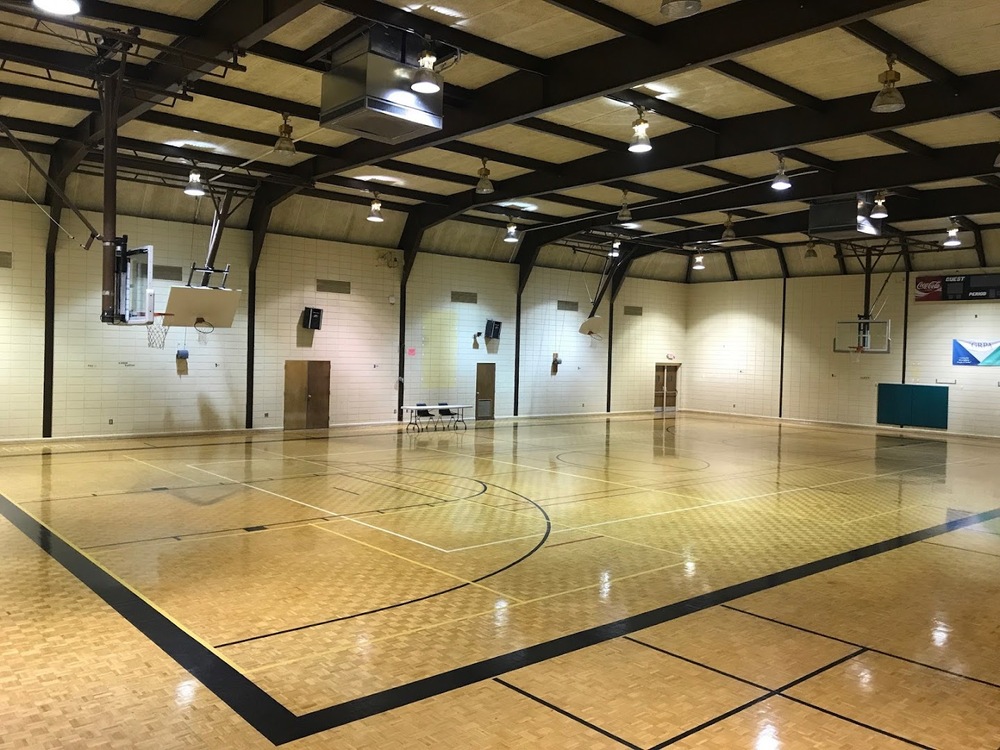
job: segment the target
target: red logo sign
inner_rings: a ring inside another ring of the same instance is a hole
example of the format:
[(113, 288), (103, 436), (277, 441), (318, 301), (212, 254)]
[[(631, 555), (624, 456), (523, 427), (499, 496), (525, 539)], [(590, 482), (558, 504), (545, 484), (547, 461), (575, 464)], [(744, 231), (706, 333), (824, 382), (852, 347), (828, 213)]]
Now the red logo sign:
[(916, 279), (915, 292), (915, 297), (916, 301), (940, 301), (943, 297), (943, 277), (920, 277)]

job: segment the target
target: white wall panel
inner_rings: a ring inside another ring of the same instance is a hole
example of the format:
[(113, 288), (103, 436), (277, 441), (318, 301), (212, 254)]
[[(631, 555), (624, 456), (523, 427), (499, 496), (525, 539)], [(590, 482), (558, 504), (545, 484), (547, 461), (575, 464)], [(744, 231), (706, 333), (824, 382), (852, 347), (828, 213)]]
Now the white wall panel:
[[(688, 287), (683, 284), (628, 278), (624, 283), (615, 303), (612, 372), (612, 411), (650, 410), (653, 405), (656, 362), (681, 364), (685, 361), (686, 347), (686, 310), (688, 298)], [(625, 306), (642, 308), (642, 316), (625, 315)], [(683, 382), (684, 370), (682, 366), (678, 375)]]
[(754, 281), (712, 283), (692, 285), (688, 295), (686, 363), (681, 369), (680, 406), (685, 409), (763, 416), (778, 416), (779, 398), (782, 286), (780, 278)]

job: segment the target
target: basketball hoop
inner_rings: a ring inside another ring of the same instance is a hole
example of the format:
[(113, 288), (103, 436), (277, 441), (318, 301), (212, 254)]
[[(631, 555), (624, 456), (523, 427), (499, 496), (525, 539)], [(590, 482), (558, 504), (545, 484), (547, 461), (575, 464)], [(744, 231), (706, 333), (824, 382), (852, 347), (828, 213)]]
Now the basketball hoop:
[(201, 317), (197, 317), (193, 326), (198, 335), (198, 339), (199, 343), (203, 344), (207, 343), (207, 336), (215, 331), (215, 326), (211, 323)]
[(174, 315), (166, 313), (154, 313), (152, 322), (147, 325), (147, 343), (149, 348), (164, 349), (166, 336), (169, 330), (169, 319)]

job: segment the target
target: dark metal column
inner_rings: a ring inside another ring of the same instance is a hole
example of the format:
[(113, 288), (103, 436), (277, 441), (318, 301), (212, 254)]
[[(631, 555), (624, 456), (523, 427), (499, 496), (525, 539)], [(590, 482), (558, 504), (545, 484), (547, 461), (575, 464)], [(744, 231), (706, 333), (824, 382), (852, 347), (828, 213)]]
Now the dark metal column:
[(117, 128), (118, 106), (121, 84), (120, 79), (113, 74), (103, 79), (101, 84), (102, 94), (104, 130), (103, 167), (103, 228), (102, 235), (103, 257), (101, 322), (112, 323), (116, 321), (118, 310), (118, 285), (117, 266), (119, 253), (116, 223), (117, 205)]

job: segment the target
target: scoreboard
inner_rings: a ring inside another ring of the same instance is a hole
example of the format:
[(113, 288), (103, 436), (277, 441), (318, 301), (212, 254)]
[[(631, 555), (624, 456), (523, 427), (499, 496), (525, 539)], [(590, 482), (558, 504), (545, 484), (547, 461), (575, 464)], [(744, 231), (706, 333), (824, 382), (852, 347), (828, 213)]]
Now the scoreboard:
[(1000, 274), (980, 274), (976, 275), (930, 276), (917, 277), (915, 284), (915, 301), (976, 301), (1000, 299)]

